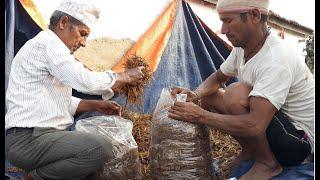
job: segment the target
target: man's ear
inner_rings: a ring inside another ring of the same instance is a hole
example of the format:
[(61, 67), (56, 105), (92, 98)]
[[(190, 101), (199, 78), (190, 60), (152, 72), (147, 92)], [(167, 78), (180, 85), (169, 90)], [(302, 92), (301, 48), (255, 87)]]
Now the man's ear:
[(251, 14), (252, 22), (255, 24), (260, 23), (261, 18), (261, 14), (260, 10), (256, 9), (253, 9), (248, 12)]
[(69, 20), (68, 16), (62, 16), (60, 19), (58, 24), (60, 25), (58, 25), (59, 29), (61, 29), (62, 30), (66, 28), (69, 21)]

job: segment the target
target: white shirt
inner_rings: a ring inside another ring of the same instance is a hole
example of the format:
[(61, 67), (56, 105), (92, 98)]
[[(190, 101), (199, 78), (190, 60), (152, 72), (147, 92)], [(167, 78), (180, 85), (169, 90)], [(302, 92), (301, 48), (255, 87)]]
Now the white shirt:
[(26, 42), (24, 46), (18, 52), (13, 60), (6, 95), (6, 100), (7, 112), (5, 118), (5, 128), (8, 129), (12, 127), (49, 127), (59, 129), (65, 129), (73, 123), (73, 117), (81, 99), (72, 96), (72, 88), (84, 93), (99, 95), (103, 94), (106, 97), (112, 97), (114, 94), (111, 88), (114, 84), (116, 80), (116, 75), (113, 71), (101, 72), (94, 72), (85, 68), (83, 64), (76, 60), (67, 47), (52, 30), (41, 31), (41, 32), (32, 39)]
[(249, 96), (263, 97), (269, 100), (278, 110), (280, 109), (293, 120), (293, 124), (297, 129), (305, 131), (309, 137), (312, 148), (314, 148), (314, 123), (315, 117), (314, 102), (315, 98), (314, 83), (314, 78), (304, 61), (299, 54), (300, 51), (277, 36), (272, 34), (269, 35), (260, 51), (246, 63), (244, 63), (244, 49), (235, 47), (230, 54), (226, 61), (222, 64), (220, 68), (223, 74), (230, 76), (237, 76), (239, 81), (253, 86), (253, 90), (250, 92)]

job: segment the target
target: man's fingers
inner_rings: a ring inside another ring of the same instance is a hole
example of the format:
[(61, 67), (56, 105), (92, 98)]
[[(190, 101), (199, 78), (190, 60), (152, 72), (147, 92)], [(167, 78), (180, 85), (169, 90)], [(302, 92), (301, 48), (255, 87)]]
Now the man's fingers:
[(118, 109), (122, 107), (117, 103), (113, 101), (110, 102), (115, 106), (113, 107), (116, 107)]
[(145, 67), (143, 66), (138, 66), (140, 67), (136, 67), (140, 70), (141, 73), (144, 68), (145, 70)]
[(177, 107), (171, 106), (171, 107), (168, 111), (168, 112), (179, 116), (183, 116), (184, 114), (183, 110), (182, 112), (181, 109)]
[(173, 119), (180, 120), (184, 120), (180, 118), (182, 117), (181, 116), (170, 112), (168, 113), (168, 117)]
[(170, 109), (176, 111), (181, 111), (181, 107), (174, 105), (173, 107), (172, 105)]
[(182, 88), (177, 86), (173, 86), (171, 90), (171, 95), (174, 96), (177, 94), (181, 93), (183, 90)]
[(116, 111), (116, 115), (121, 116), (121, 108), (120, 108)]
[(122, 108), (121, 107), (117, 102), (113, 101), (109, 101), (112, 106), (111, 108), (112, 108), (115, 115), (117, 115), (121, 116), (121, 112)]
[(186, 104), (186, 102), (175, 101), (174, 104), (174, 106), (179, 107), (180, 107), (180, 108), (185, 106)]

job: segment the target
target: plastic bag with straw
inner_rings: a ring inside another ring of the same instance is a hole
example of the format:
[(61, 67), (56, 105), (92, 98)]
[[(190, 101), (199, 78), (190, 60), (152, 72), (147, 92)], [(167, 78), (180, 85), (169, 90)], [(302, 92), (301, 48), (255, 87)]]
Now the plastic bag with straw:
[[(151, 139), (149, 151), (150, 153), (150, 167), (152, 179), (213, 179), (213, 171), (211, 155), (210, 135), (210, 131), (208, 127), (204, 126), (176, 120), (168, 118), (168, 111), (171, 105), (173, 105), (174, 101), (170, 93), (169, 89), (165, 88), (162, 91), (152, 118), (151, 131)], [(183, 95), (177, 99), (180, 100), (184, 100), (187, 98)]]
[(84, 119), (82, 119), (77, 122), (75, 127), (76, 131), (80, 131), (90, 133), (99, 134), (103, 136), (107, 142), (112, 144), (112, 151), (113, 157), (107, 160), (100, 175), (102, 179), (117, 179), (121, 180), (134, 179), (141, 179), (141, 164), (139, 159), (138, 148), (137, 144), (135, 140), (132, 135), (132, 131), (133, 125), (131, 121), (123, 118), (119, 116), (95, 116)]

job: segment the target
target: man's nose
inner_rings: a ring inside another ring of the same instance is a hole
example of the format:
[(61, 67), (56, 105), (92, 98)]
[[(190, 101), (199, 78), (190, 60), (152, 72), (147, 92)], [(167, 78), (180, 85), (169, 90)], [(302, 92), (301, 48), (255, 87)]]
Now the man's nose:
[(85, 47), (87, 43), (87, 42), (86, 38), (84, 38), (80, 40), (80, 46)]
[(226, 34), (228, 31), (226, 25), (222, 24), (220, 32), (222, 33), (220, 34)]

